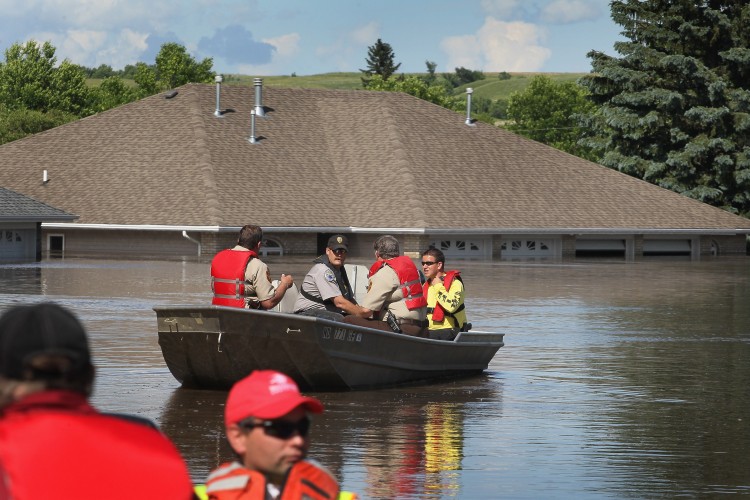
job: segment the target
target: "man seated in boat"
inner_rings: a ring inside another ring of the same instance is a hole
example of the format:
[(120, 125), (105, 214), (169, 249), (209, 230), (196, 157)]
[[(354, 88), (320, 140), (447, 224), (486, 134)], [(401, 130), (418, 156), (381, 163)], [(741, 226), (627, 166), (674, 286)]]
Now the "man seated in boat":
[(43, 303), (10, 307), (0, 318), (0, 499), (127, 499), (138, 497), (190, 500), (193, 496), (193, 488), (187, 467), (175, 446), (148, 421), (139, 417), (101, 413), (89, 403), (95, 376), (86, 330), (73, 313), (54, 303)]
[(422, 253), (421, 265), (426, 281), (424, 285), (424, 294), (427, 300), (428, 337), (440, 340), (453, 340), (459, 332), (468, 325), (465, 311), (464, 298), (464, 288), (459, 271), (453, 270), (448, 271), (444, 270), (445, 262), (445, 256), (441, 250), (431, 247)]
[(262, 244), (263, 234), (262, 228), (254, 225), (246, 225), (241, 228), (236, 246), (231, 249), (222, 250), (212, 260), (211, 269), (213, 297), (212, 304), (226, 306), (255, 309), (272, 309), (281, 301), (285, 293), (293, 284), (293, 279), (291, 275), (282, 274), (278, 285), (274, 290), (267, 265), (259, 258), (258, 253)]
[(337, 499), (340, 487), (329, 471), (317, 462), (306, 458), (310, 444), (309, 433), (311, 422), (309, 415), (322, 413), (324, 408), (321, 402), (315, 398), (302, 396), (295, 382), (284, 374), (271, 370), (256, 370), (233, 386), (229, 393), (225, 407), (225, 428), (227, 439), (237, 458), (234, 462), (225, 463), (210, 473), (206, 485), (206, 496), (212, 500), (294, 499), (307, 498), (312, 500)]
[(294, 306), (294, 313), (324, 317), (339, 321), (343, 319), (343, 314), (356, 314), (364, 312), (363, 308), (358, 306), (344, 266), (348, 252), (348, 240), (346, 236), (338, 234), (330, 237), (324, 254), (314, 260), (314, 264), (304, 278)]
[(409, 257), (401, 255), (399, 241), (391, 235), (384, 235), (375, 240), (374, 246), (376, 261), (370, 269), (368, 290), (361, 304), (363, 311), (344, 318), (344, 322), (416, 336), (424, 336), (426, 331), (426, 299), (423, 294), (423, 289), (418, 270), (413, 262)]

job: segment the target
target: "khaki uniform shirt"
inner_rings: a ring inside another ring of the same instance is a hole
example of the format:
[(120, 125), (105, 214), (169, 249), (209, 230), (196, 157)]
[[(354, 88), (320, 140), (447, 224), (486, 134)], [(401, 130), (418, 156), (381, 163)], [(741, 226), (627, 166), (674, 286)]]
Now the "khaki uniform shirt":
[(370, 277), (368, 291), (363, 300), (361, 306), (370, 310), (375, 311), (374, 317), (378, 319), (384, 319), (385, 312), (389, 310), (399, 319), (425, 320), (426, 314), (426, 308), (423, 307), (415, 310), (409, 310), (403, 298), (403, 294), (397, 274), (392, 268), (386, 265)]
[[(271, 282), (270, 273), (266, 264), (258, 258), (251, 258), (245, 270), (246, 292), (246, 308), (249, 301), (258, 302), (270, 299), (274, 296), (275, 290)], [(232, 249), (239, 251), (248, 251), (245, 247), (238, 245)]]
[(313, 296), (327, 302), (323, 303), (318, 303), (308, 299), (300, 293), (295, 301), (294, 311), (298, 312), (312, 310), (328, 310), (340, 312), (330, 300), (337, 296), (341, 296), (342, 293), (333, 271), (327, 265), (320, 263), (316, 263), (305, 276), (302, 284), (301, 289)]

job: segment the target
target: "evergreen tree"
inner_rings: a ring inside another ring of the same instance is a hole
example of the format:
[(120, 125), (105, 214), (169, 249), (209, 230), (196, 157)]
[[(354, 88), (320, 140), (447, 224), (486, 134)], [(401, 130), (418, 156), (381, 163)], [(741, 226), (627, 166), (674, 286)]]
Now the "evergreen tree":
[(614, 48), (622, 57), (611, 57), (595, 50), (588, 54), (592, 61), (592, 74), (580, 80), (600, 109), (586, 118), (592, 135), (581, 142), (593, 148), (603, 164), (698, 200), (741, 214), (750, 215), (750, 47), (750, 7), (746, 0), (613, 0), (611, 4), (613, 20), (623, 28), (622, 34), (629, 40), (616, 43)]
[(395, 64), (395, 55), (390, 44), (383, 42), (379, 37), (375, 44), (368, 48), (368, 55), (366, 59), (367, 69), (359, 69), (365, 76), (362, 77), (363, 86), (367, 86), (368, 81), (373, 75), (377, 75), (381, 76), (383, 80), (388, 80), (400, 67), (401, 63)]

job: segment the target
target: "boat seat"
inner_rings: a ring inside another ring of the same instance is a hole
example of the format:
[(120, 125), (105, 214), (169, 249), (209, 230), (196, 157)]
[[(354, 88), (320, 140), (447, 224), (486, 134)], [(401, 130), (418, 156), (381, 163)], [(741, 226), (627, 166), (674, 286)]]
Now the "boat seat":
[[(290, 314), (294, 312), (294, 306), (297, 299), (298, 293), (297, 285), (293, 283), (291, 287), (285, 293), (282, 299), (275, 307), (270, 310), (273, 311)], [(275, 289), (278, 286), (279, 282), (278, 280), (274, 280), (272, 283)]]

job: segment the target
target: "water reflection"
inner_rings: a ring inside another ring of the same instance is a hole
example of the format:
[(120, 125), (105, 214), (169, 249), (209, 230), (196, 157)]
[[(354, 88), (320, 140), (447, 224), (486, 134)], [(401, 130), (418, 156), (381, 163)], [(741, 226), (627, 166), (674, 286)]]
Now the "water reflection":
[[(436, 385), (373, 391), (317, 394), (328, 410), (314, 421), (313, 455), (335, 471), (347, 489), (359, 492), (363, 498), (656, 498), (680, 496), (695, 498), (750, 494), (750, 259), (722, 259), (699, 262), (661, 260), (557, 263), (458, 262), (467, 290), (467, 310), (476, 328), (505, 332), (506, 345), (497, 353), (485, 375)], [(166, 368), (157, 343), (154, 305), (204, 304), (211, 300), (207, 262), (99, 261), (81, 259), (48, 261), (27, 265), (0, 265), (0, 306), (52, 299), (77, 311), (90, 333), (98, 374), (93, 403), (104, 410), (129, 412), (154, 419), (179, 446), (195, 479), (202, 481), (210, 469), (231, 456), (224, 439), (222, 417), (225, 391), (182, 390)], [(272, 275), (290, 271), (298, 281), (311, 265), (308, 258), (269, 258)]]

